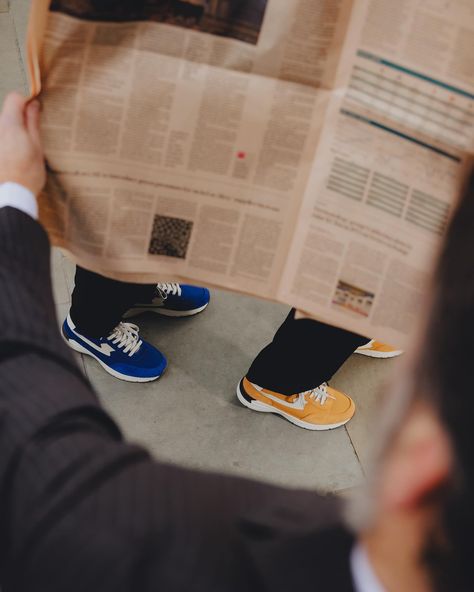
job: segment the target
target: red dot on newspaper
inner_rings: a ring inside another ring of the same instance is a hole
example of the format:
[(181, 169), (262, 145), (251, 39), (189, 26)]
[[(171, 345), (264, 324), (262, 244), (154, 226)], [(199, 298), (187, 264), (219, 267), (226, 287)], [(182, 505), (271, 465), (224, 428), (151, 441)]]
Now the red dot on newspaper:
[(237, 154), (238, 158), (241, 159), (245, 159), (246, 155), (247, 154), (243, 151), (239, 151)]

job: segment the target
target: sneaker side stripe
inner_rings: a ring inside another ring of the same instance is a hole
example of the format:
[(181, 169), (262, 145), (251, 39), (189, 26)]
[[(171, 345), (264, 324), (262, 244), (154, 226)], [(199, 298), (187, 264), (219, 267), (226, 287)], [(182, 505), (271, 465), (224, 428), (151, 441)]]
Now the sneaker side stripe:
[(82, 341), (90, 347), (94, 349), (103, 355), (110, 357), (115, 350), (115, 349), (108, 344), (102, 343), (100, 348), (94, 343), (83, 335), (79, 334), (75, 331), (75, 326), (68, 314), (67, 321), (68, 325), (70, 329), (78, 340)]

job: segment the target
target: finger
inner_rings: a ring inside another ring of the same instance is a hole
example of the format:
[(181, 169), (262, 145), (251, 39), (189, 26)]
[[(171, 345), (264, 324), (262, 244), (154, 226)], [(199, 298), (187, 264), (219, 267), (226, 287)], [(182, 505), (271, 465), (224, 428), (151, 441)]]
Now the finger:
[(18, 93), (10, 93), (5, 99), (1, 116), (2, 121), (23, 127), (24, 125), (24, 112), (27, 99)]
[(41, 146), (40, 131), (40, 105), (38, 101), (35, 100), (27, 105), (25, 117), (26, 127), (29, 135), (32, 140), (37, 146)]

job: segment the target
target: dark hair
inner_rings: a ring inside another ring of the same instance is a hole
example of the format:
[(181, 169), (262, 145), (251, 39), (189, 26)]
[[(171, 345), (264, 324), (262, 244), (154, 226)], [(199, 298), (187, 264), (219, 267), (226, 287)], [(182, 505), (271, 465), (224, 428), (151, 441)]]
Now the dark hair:
[(435, 274), (433, 301), (423, 347), (418, 364), (417, 385), (421, 393), (436, 409), (452, 444), (454, 464), (450, 481), (440, 495), (440, 517), (439, 530), (427, 544), (426, 558), (433, 582), (434, 589), (440, 592), (461, 592), (474, 590), (474, 578), (472, 542), (474, 531), (474, 171), (472, 169), (458, 206), (451, 221)]

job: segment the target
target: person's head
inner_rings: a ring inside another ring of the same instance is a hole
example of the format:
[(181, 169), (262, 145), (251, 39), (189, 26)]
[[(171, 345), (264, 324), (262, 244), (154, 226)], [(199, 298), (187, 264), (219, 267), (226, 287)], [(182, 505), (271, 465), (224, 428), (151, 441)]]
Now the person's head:
[[(379, 576), (389, 590), (432, 590), (438, 592), (461, 592), (474, 590), (474, 574), (471, 545), (474, 527), (474, 172), (468, 181), (458, 208), (451, 222), (437, 267), (428, 317), (418, 350), (391, 393), (390, 410), (388, 420), (390, 427), (386, 432), (370, 493), (365, 505), (366, 514), (357, 526)], [(362, 506), (355, 503), (350, 510), (353, 519), (358, 510), (360, 520)]]

